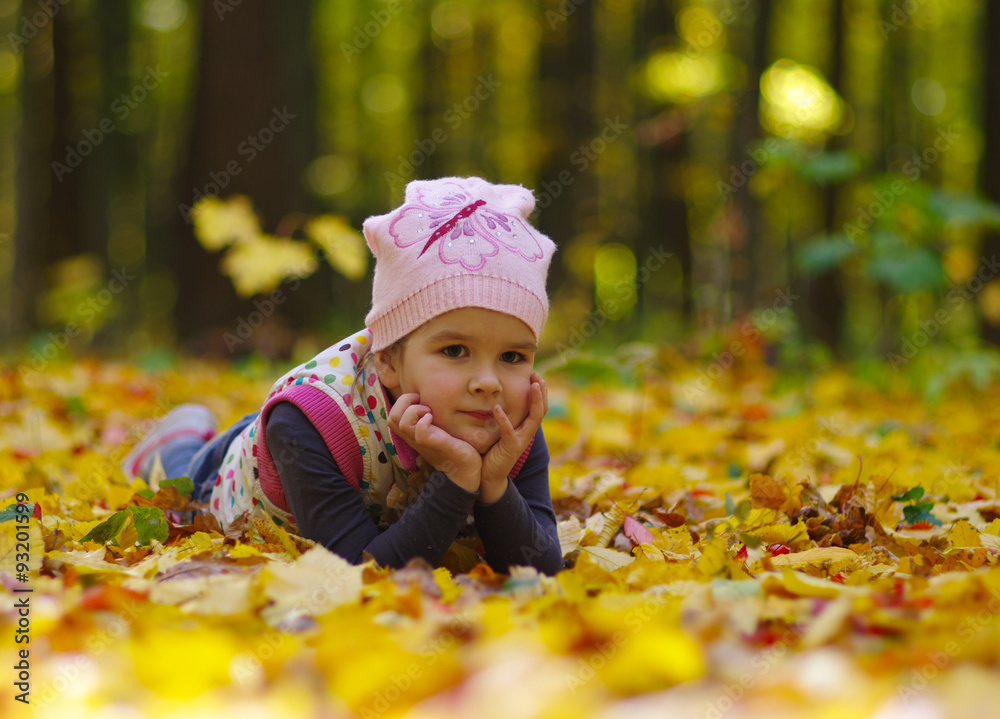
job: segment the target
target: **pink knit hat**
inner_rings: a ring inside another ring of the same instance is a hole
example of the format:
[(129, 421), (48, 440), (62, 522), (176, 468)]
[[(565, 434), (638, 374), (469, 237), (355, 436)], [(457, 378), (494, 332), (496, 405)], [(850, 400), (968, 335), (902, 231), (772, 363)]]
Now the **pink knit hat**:
[(527, 324), (537, 339), (549, 312), (545, 285), (547, 270), (556, 245), (526, 222), (536, 203), (532, 192), (518, 185), (495, 185), (475, 177), (463, 178), (451, 177), (430, 181), (416, 180), (406, 186), (404, 204), (392, 213), (368, 218), (363, 225), (364, 235), (377, 260), (373, 285), (373, 305), (364, 322), (373, 334), (373, 351), (385, 348), (440, 314), (463, 307), (480, 307), (512, 315)]

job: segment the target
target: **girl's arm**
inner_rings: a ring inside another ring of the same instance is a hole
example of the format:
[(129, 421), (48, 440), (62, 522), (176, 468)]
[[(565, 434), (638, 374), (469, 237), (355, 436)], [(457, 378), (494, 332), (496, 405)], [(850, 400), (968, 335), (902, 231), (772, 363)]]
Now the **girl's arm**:
[[(479, 494), (463, 489), (439, 472), (433, 472), (427, 482), (434, 490), (423, 492), (418, 500), (407, 508), (399, 520), (381, 533), (361, 498), (344, 476), (318, 431), (299, 408), (288, 402), (279, 402), (270, 413), (266, 428), (266, 440), (277, 469), (292, 514), (301, 535), (319, 543), (353, 563), (360, 563), (366, 551), (382, 566), (401, 567), (413, 557), (420, 556), (436, 567), (462, 527)], [(292, 458), (283, 463), (278, 458)]]
[(541, 427), (535, 433), (531, 450), (515, 480), (509, 481), (505, 493), (495, 502), (488, 504), (476, 503), (474, 509), (476, 527), (485, 549), (487, 561), (496, 572), (507, 573), (510, 566), (519, 565), (533, 566), (546, 574), (554, 574), (562, 568), (563, 564), (556, 526), (556, 521), (550, 498), (548, 476), (549, 455)]

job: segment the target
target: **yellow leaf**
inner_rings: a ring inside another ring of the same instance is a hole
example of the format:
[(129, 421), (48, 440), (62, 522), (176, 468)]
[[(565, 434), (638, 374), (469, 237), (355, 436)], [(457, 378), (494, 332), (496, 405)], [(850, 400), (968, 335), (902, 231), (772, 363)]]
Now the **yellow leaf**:
[(255, 557), (264, 557), (265, 555), (258, 549), (255, 546), (241, 542), (230, 547), (228, 551), (228, 558), (237, 559)]
[(206, 250), (216, 251), (234, 242), (245, 242), (257, 237), (261, 232), (258, 220), (248, 197), (237, 195), (225, 200), (212, 196), (203, 198), (197, 202), (191, 213), (196, 237)]
[(350, 227), (345, 218), (333, 215), (322, 215), (311, 220), (305, 227), (305, 232), (323, 251), (330, 265), (346, 278), (354, 280), (361, 278), (366, 272), (370, 253), (362, 235)]
[(0, 572), (15, 578), (18, 574), (37, 574), (41, 566), (44, 553), (44, 544), (39, 523), (28, 514), (29, 520), (25, 522), (19, 522), (15, 519), (0, 522)]
[(581, 539), (583, 535), (583, 526), (581, 522), (578, 518), (573, 517), (569, 519), (557, 522), (557, 530), (560, 544), (561, 554), (564, 558), (579, 547)]
[(221, 269), (231, 279), (238, 294), (245, 297), (274, 290), (285, 279), (302, 278), (310, 275), (316, 270), (317, 264), (313, 249), (309, 244), (285, 238), (276, 238), (262, 235), (232, 247), (222, 260)]
[(304, 553), (294, 563), (270, 562), (260, 573), (264, 594), (273, 602), (263, 612), (276, 621), (287, 616), (302, 613), (318, 616), (342, 604), (357, 600), (362, 584), (361, 580), (362, 568), (351, 564), (323, 547), (317, 546)]
[(958, 547), (978, 547), (983, 546), (978, 531), (967, 520), (958, 520), (949, 533), (949, 538), (953, 546)]
[(654, 540), (653, 544), (658, 548), (674, 555), (689, 555), (693, 553), (693, 545), (690, 532), (685, 526), (678, 527), (662, 530), (654, 535)]
[(635, 557), (616, 550), (604, 547), (584, 547), (581, 551), (582, 554), (587, 554), (594, 562), (608, 571), (613, 571), (627, 565), (631, 564), (635, 559)]
[(728, 565), (728, 554), (725, 548), (717, 538), (711, 542), (706, 544), (701, 551), (701, 556), (698, 560), (696, 566), (699, 572), (710, 577), (719, 575), (724, 573)]
[(452, 603), (462, 591), (462, 587), (455, 583), (449, 570), (443, 567), (440, 567), (434, 570), (433, 574), (435, 582), (442, 592), (441, 602), (448, 604)]
[(800, 524), (795, 526), (784, 524), (773, 524), (748, 531), (749, 533), (757, 537), (767, 544), (773, 544), (778, 543), (788, 545), (800, 540), (808, 540), (808, 535), (804, 526)]
[(694, 639), (676, 628), (655, 625), (644, 626), (637, 632), (624, 638), (618, 651), (612, 655), (600, 674), (602, 679), (612, 690), (622, 694), (630, 695), (662, 689), (682, 682), (691, 681), (705, 675), (705, 660), (700, 646)]
[(806, 565), (818, 565), (829, 563), (828, 571), (836, 573), (850, 564), (860, 561), (858, 555), (849, 549), (841, 547), (822, 547), (772, 557), (770, 561), (777, 567), (798, 567)]
[(133, 656), (132, 666), (140, 682), (147, 687), (154, 690), (159, 697), (184, 698), (190, 699), (230, 683), (230, 663), (238, 650), (236, 634), (223, 628), (204, 626), (188, 630), (175, 625), (169, 628), (144, 623), (131, 644)]
[[(764, 580), (765, 589), (773, 583), (777, 583), (786, 591), (797, 596), (808, 597), (819, 597), (832, 598), (840, 596), (843, 592), (862, 591), (855, 588), (836, 584), (828, 580), (815, 577), (794, 570), (788, 567), (783, 567), (782, 578), (770, 577)], [(793, 555), (781, 555), (784, 557)]]
[(281, 545), (286, 552), (293, 558), (299, 557), (300, 553), (297, 547), (286, 531), (282, 528), (277, 526), (274, 522), (264, 511), (260, 509), (260, 505), (255, 505), (252, 517), (253, 526), (265, 543)]
[(760, 508), (779, 509), (784, 503), (787, 496), (784, 485), (780, 482), (767, 475), (758, 473), (750, 476), (749, 483), (752, 503), (754, 508)]

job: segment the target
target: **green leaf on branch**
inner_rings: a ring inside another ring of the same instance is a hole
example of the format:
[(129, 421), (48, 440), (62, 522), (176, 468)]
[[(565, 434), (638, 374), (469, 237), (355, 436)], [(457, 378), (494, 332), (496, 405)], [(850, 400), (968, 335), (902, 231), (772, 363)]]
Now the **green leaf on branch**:
[(928, 207), (933, 212), (944, 222), (953, 226), (969, 226), (973, 227), (984, 226), (1000, 227), (1000, 204), (966, 193), (934, 191), (928, 201)]
[(805, 242), (798, 250), (796, 256), (796, 263), (801, 271), (811, 274), (820, 274), (839, 266), (847, 259), (858, 253), (858, 245), (842, 234), (818, 236)]
[(806, 160), (799, 166), (798, 173), (804, 179), (819, 185), (824, 185), (842, 182), (855, 176), (861, 170), (862, 164), (860, 157), (856, 152), (845, 150), (822, 153)]
[(910, 293), (918, 291), (944, 288), (947, 284), (939, 255), (927, 247), (908, 245), (898, 234), (887, 232), (873, 233), (872, 241), (873, 247), (872, 258), (868, 266), (868, 274), (871, 279), (882, 282), (891, 290), (898, 293)]

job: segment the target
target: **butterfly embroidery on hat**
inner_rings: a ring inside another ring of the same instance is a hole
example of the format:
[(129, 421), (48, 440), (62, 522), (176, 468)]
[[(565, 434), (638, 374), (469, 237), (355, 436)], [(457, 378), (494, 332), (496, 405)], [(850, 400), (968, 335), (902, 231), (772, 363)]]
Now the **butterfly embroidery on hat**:
[(417, 200), (401, 207), (389, 227), (389, 233), (398, 247), (404, 248), (419, 244), (421, 248), (420, 256), (436, 246), (441, 260), (447, 264), (459, 263), (467, 270), (481, 270), (487, 258), (496, 257), (502, 249), (518, 254), (530, 263), (543, 258), (542, 248), (531, 227), (520, 218), (494, 209), (483, 199), (475, 199), (457, 183), (447, 183), (444, 188), (438, 187), (431, 191), (417, 190)]

